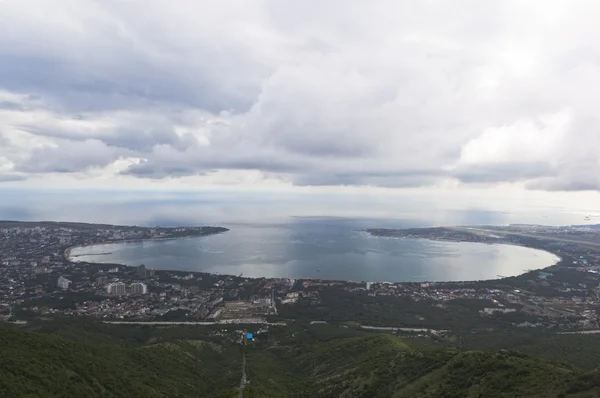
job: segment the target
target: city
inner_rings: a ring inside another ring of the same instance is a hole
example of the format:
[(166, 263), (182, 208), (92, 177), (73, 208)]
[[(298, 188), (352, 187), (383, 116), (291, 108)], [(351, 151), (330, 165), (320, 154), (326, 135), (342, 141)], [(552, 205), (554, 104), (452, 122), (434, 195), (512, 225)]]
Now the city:
[(429, 239), (524, 245), (548, 251), (560, 257), (559, 263), (543, 270), (533, 270), (519, 276), (486, 281), (458, 282), (388, 282), (275, 279), (149, 269), (142, 264), (132, 267), (122, 265), (80, 262), (69, 256), (71, 247), (143, 239), (166, 239), (226, 232), (225, 228), (207, 227), (152, 228), (62, 223), (28, 223), (2, 222), (0, 228), (0, 317), (7, 321), (20, 321), (53, 315), (94, 317), (107, 322), (192, 322), (204, 324), (283, 324), (296, 321), (318, 322), (370, 327), (409, 328), (431, 330), (510, 328), (537, 328), (565, 332), (588, 332), (600, 329), (597, 312), (600, 302), (600, 252), (596, 250), (600, 237), (598, 227), (550, 227), (528, 226), (460, 228), (439, 228), (404, 230), (366, 230), (371, 234), (383, 237)]

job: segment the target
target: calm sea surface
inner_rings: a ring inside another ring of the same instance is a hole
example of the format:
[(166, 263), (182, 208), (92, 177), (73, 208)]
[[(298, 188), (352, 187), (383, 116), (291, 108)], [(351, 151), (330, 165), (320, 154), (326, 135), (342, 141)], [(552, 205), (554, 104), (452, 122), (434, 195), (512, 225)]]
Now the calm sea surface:
[(153, 241), (111, 244), (73, 249), (72, 254), (80, 261), (120, 263), (131, 265), (144, 264), (150, 268), (198, 271), (259, 277), (315, 278), (362, 281), (445, 281), (490, 279), (521, 274), (527, 270), (543, 268), (556, 262), (558, 257), (546, 252), (518, 246), (444, 242), (408, 239), (378, 238), (361, 231), (359, 222), (336, 220), (302, 220), (294, 223), (263, 225), (228, 225), (231, 230), (223, 234), (205, 237), (163, 241)]

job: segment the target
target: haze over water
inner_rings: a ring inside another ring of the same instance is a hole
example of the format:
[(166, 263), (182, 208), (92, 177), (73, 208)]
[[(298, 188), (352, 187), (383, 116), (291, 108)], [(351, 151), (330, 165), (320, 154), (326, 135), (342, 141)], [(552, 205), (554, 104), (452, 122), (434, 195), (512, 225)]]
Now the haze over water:
[[(0, 219), (77, 221), (150, 226), (203, 225), (218, 225), (230, 228), (229, 232), (215, 236), (156, 242), (122, 243), (74, 249), (72, 253), (80, 260), (138, 265), (142, 263), (151, 268), (198, 271), (259, 277), (317, 278), (343, 280), (398, 281), (437, 281), (490, 279), (520, 274), (528, 270), (543, 268), (558, 261), (553, 254), (517, 246), (440, 242), (421, 240), (378, 238), (361, 231), (366, 228), (399, 228), (441, 225), (468, 225), (522, 223), (553, 224), (584, 224), (585, 210), (530, 208), (490, 210), (483, 208), (463, 208), (452, 203), (437, 204), (413, 199), (373, 203), (358, 201), (308, 197), (280, 197), (275, 200), (255, 200), (228, 195), (132, 193), (125, 195), (105, 195), (93, 198), (58, 193), (43, 200), (30, 197), (26, 201), (0, 203)], [(110, 255), (92, 255), (109, 251)], [(591, 222), (599, 222), (593, 215)]]

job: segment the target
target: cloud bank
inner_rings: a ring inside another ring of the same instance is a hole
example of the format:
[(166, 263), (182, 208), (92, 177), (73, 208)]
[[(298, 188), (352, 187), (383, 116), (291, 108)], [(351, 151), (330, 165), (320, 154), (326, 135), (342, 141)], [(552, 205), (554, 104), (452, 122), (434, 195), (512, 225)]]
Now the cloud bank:
[(600, 121), (596, 107), (600, 100), (600, 4), (592, 1), (379, 1), (374, 4), (358, 1), (178, 1), (168, 5), (163, 1), (64, 0), (61, 7), (47, 0), (0, 1), (0, 164), (0, 183), (62, 173), (80, 179), (91, 173), (108, 179), (126, 176), (142, 180), (174, 179), (188, 176), (251, 175), (253, 180), (274, 179), (299, 186), (348, 185), (391, 187), (433, 186), (450, 183), (471, 185), (516, 182), (535, 190), (600, 190)]

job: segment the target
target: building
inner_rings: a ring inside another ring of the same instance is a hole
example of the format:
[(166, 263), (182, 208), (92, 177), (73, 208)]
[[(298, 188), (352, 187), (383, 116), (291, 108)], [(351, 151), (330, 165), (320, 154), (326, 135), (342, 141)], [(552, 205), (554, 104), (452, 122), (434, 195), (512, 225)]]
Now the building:
[(367, 280), (366, 285), (366, 290), (370, 290), (371, 288), (371, 282), (368, 282)]
[(107, 288), (107, 293), (111, 295), (125, 295), (126, 293), (126, 286), (124, 283), (120, 282), (114, 282), (116, 283), (111, 283), (107, 285), (106, 290)]
[(97, 286), (103, 286), (107, 284), (108, 283), (108, 279), (106, 275), (99, 275), (95, 280), (96, 287)]
[(155, 274), (155, 270), (146, 268), (144, 264), (139, 265), (141, 266), (136, 267), (136, 273), (138, 277), (142, 278), (153, 277)]
[(131, 294), (146, 294), (147, 292), (147, 285), (143, 283), (132, 283), (130, 288)]
[(141, 265), (137, 267), (136, 272), (138, 277), (142, 278), (146, 278), (146, 268), (144, 264), (141, 264)]
[(58, 280), (57, 284), (59, 288), (64, 289), (68, 289), (70, 284), (71, 284), (71, 281), (61, 276), (61, 277), (58, 278)]

